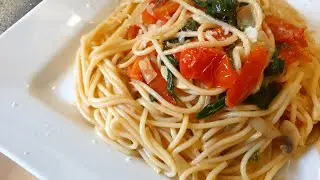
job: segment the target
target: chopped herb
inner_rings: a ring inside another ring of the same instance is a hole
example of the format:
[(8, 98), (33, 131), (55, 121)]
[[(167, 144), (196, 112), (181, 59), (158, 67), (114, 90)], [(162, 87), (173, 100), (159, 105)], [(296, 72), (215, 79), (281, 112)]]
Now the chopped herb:
[(265, 71), (265, 75), (266, 77), (271, 76), (281, 75), (282, 74), (284, 70), (284, 66), (285, 64), (284, 60), (280, 59), (281, 58), (277, 58), (272, 61), (274, 62), (269, 63), (269, 64)]
[(174, 91), (173, 75), (170, 71), (169, 72), (168, 70), (167, 81), (167, 89), (169, 93), (173, 98), (174, 96), (174, 99), (177, 99), (177, 97)]
[(179, 43), (179, 42), (178, 38), (174, 38), (166, 41), (173, 44)]
[(259, 108), (263, 109), (267, 109), (270, 104), (273, 100), (278, 94), (281, 90), (281, 86), (279, 84), (275, 83), (270, 83), (265, 87), (261, 87), (261, 89), (255, 94), (251, 95), (247, 98), (245, 102), (250, 104), (254, 104), (258, 106)]
[[(179, 38), (175, 38), (164, 41), (163, 40), (163, 44), (164, 50), (167, 50), (172, 48), (172, 46), (179, 45), (181, 45), (188, 42), (190, 40), (194, 39), (194, 37), (186, 37), (184, 38), (179, 40)], [(197, 31), (197, 30), (200, 25), (195, 21), (191, 18), (190, 18), (185, 25), (181, 30), (186, 31)], [(181, 41), (182, 40), (184, 41)]]
[(207, 1), (201, 0), (193, 0), (193, 1), (198, 7), (202, 8), (206, 8), (206, 13), (213, 17), (223, 21), (229, 24), (236, 26), (237, 20), (236, 22), (237, 9), (239, 4), (237, 0), (205, 0)]
[(172, 48), (173, 47), (169, 47), (168, 44), (179, 44), (179, 39), (178, 38), (174, 38), (172, 39), (168, 39), (170, 40), (163, 41), (164, 50), (167, 50)]
[(275, 76), (280, 75), (284, 72), (285, 61), (280, 58), (279, 57), (278, 48), (277, 48), (273, 55), (272, 59), (268, 66), (267, 67), (264, 72), (265, 77), (271, 76)]
[(179, 70), (179, 64), (177, 60), (175, 59), (173, 55), (168, 55), (167, 57), (171, 64), (178, 70)]
[(207, 13), (213, 17), (214, 17), (228, 23), (232, 25), (236, 25), (236, 12), (238, 5), (238, 1), (236, 0), (211, 0), (212, 4), (209, 4), (207, 11)]
[(157, 102), (157, 99), (153, 96), (150, 94), (149, 97), (151, 102)]
[[(173, 79), (174, 77), (171, 71), (169, 70), (168, 69), (167, 82), (167, 89), (169, 93), (172, 97), (174, 97), (175, 100), (179, 99), (178, 98), (175, 93), (174, 90), (174, 83)], [(170, 62), (175, 68), (179, 70), (179, 64), (176, 60), (172, 55), (168, 55), (167, 57)]]
[(207, 0), (193, 0), (194, 3), (199, 7), (204, 8), (208, 6), (208, 4)]
[(224, 97), (220, 99), (215, 103), (207, 105), (202, 111), (197, 114), (196, 118), (198, 119), (202, 119), (207, 118), (207, 117), (212, 115), (226, 106), (225, 101), (225, 97)]
[(222, 99), (222, 98), (226, 97), (226, 91), (218, 95), (218, 99)]
[(253, 162), (257, 162), (259, 159), (259, 150), (257, 150), (257, 151), (253, 153), (251, 157), (249, 158), (248, 162), (252, 163)]
[(198, 22), (197, 22), (191, 18), (189, 19), (188, 20), (186, 24), (182, 29), (184, 31), (197, 31), (198, 27), (200, 26)]

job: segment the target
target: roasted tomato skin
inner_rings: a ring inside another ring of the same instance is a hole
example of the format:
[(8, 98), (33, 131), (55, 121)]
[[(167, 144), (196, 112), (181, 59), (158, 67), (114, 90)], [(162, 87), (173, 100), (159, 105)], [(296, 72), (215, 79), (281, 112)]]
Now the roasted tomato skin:
[(237, 79), (233, 85), (229, 90), (228, 88), (226, 99), (226, 105), (231, 108), (241, 103), (249, 96), (260, 80), (264, 71), (268, 64), (268, 51), (262, 46), (256, 46), (258, 47), (253, 48), (251, 52), (248, 57), (247, 61), (243, 66), (239, 75)]
[(132, 25), (128, 27), (128, 30), (126, 35), (126, 39), (131, 40), (136, 38), (139, 33), (140, 27), (137, 25)]
[(210, 48), (198, 47), (200, 48), (187, 49), (181, 52), (179, 60), (180, 66), (180, 71), (183, 76), (188, 79), (197, 80), (205, 85), (210, 88), (215, 87), (229, 88), (235, 80), (237, 75), (231, 64), (229, 59), (225, 52), (221, 49), (215, 48)]
[(309, 63), (313, 61), (312, 60), (310, 57), (309, 53), (303, 48), (297, 44), (291, 45), (287, 44), (283, 44), (279, 49), (279, 57), (284, 60), (287, 65), (292, 64), (297, 62), (300, 60), (305, 63)]
[[(156, 64), (151, 61), (150, 62), (154, 70), (157, 74), (157, 76), (148, 84), (150, 88), (151, 88), (157, 92), (160, 95), (167, 101), (172, 104), (176, 104), (176, 102), (174, 98), (169, 94), (167, 88), (167, 84), (165, 80), (162, 76), (160, 70)], [(145, 58), (150, 58), (151, 53), (150, 55), (145, 56), (141, 56), (136, 59), (132, 65), (127, 68), (127, 74), (129, 78), (140, 81), (145, 82), (141, 71), (139, 66), (139, 62)]]
[(160, 1), (155, 0), (151, 0), (149, 3), (154, 5), (154, 10), (153, 8), (152, 13), (147, 11), (147, 9), (143, 11), (142, 16), (142, 20), (144, 24), (154, 24), (159, 20), (165, 22), (167, 22), (170, 17), (176, 12), (180, 5), (177, 3), (172, 1), (158, 0)]
[(302, 47), (306, 47), (309, 45), (308, 44), (305, 37), (305, 28), (299, 28), (293, 25), (278, 17), (270, 15), (269, 15), (265, 17), (265, 20), (267, 24), (271, 30), (277, 43), (296, 44), (300, 45)]
[(179, 7), (179, 4), (171, 1), (169, 1), (167, 2), (161, 6), (160, 7), (156, 7), (153, 12), (155, 17), (160, 20), (165, 21), (166, 21), (176, 12)]
[(149, 14), (150, 13), (146, 10), (145, 9), (142, 13), (142, 22), (147, 25), (150, 24), (154, 24), (158, 21), (157, 20), (153, 15)]

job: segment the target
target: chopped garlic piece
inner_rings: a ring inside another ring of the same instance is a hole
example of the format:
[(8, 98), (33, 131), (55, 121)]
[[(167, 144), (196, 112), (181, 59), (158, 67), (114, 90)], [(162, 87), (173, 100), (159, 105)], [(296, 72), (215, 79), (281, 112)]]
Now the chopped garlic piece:
[(250, 41), (254, 43), (257, 42), (258, 36), (258, 32), (256, 28), (250, 26), (246, 28), (244, 32), (246, 34), (250, 40)]
[(139, 66), (142, 74), (144, 78), (144, 79), (148, 85), (157, 75), (157, 74), (153, 68), (148, 58), (146, 58), (144, 59), (139, 62)]

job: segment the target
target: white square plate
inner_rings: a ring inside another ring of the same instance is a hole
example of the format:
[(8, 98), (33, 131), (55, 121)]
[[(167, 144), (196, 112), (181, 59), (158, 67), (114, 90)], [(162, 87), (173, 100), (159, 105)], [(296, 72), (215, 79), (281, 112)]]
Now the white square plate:
[[(143, 163), (135, 159), (128, 161), (127, 157), (112, 149), (98, 138), (94, 133), (91, 127), (84, 122), (74, 106), (72, 106), (73, 92), (72, 66), (76, 49), (81, 35), (93, 28), (105, 17), (109, 14), (116, 5), (116, 0), (45, 0), (0, 37), (0, 151), (5, 154), (28, 170), (40, 179), (76, 179), (80, 180), (111, 179), (165, 179), (154, 172)], [(319, 179), (320, 159), (315, 150), (311, 150), (305, 157), (298, 162), (291, 163), (290, 168), (286, 168), (285, 174), (293, 175), (284, 179)], [(287, 0), (306, 16), (312, 27), (320, 29), (320, 21), (319, 15), (320, 0)]]

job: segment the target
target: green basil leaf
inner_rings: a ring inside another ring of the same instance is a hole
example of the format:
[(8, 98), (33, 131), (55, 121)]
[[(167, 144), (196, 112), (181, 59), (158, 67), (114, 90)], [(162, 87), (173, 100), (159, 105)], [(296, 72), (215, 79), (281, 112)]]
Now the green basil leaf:
[(171, 64), (178, 70), (179, 70), (179, 64), (177, 60), (175, 59), (173, 55), (168, 55), (167, 57)]
[(174, 87), (173, 74), (169, 71), (168, 70), (167, 81), (167, 90), (170, 95), (175, 99), (177, 100), (178, 99), (174, 91)]
[(164, 50), (172, 49), (168, 46), (168, 43), (175, 44), (179, 44), (179, 42), (178, 38), (174, 38), (172, 39), (168, 39), (170, 40), (163, 41)]
[(197, 114), (196, 118), (199, 119), (203, 119), (208, 117), (212, 115), (226, 106), (225, 101), (225, 97), (224, 97), (220, 99), (215, 103), (207, 105), (202, 111)]
[(194, 3), (199, 7), (204, 8), (208, 6), (208, 4), (206, 0), (193, 0)]
[(281, 85), (280, 85), (276, 83), (270, 83), (265, 87), (261, 87), (261, 89), (255, 94), (249, 96), (245, 101), (245, 103), (254, 104), (258, 106), (259, 108), (264, 109), (268, 109), (268, 107), (273, 100), (279, 93), (281, 90)]
[(206, 13), (213, 17), (223, 21), (231, 25), (236, 26), (237, 22), (236, 17), (237, 13), (237, 9), (239, 5), (238, 1), (236, 0), (207, 0), (208, 4)]
[[(167, 90), (170, 95), (176, 100), (178, 100), (178, 98), (175, 93), (174, 90), (174, 77), (171, 71), (169, 70), (168, 69), (167, 82)], [(179, 64), (177, 60), (176, 62), (176, 60), (172, 55), (168, 55), (167, 57), (171, 64), (178, 70), (179, 70)]]
[(285, 63), (285, 61), (280, 58), (279, 59), (279, 54), (278, 52), (280, 47), (278, 47), (274, 53), (270, 63), (268, 65), (264, 72), (264, 76), (266, 77), (273, 76), (281, 75), (284, 71)]
[(272, 62), (270, 62), (266, 69), (265, 68), (264, 74), (266, 77), (273, 76), (281, 75), (284, 71), (284, 68), (285, 64), (284, 60), (283, 60), (279, 58), (274, 58)]
[(200, 26), (198, 22), (197, 22), (191, 18), (189, 19), (188, 20), (186, 24), (182, 29), (184, 31), (197, 31), (198, 27)]

